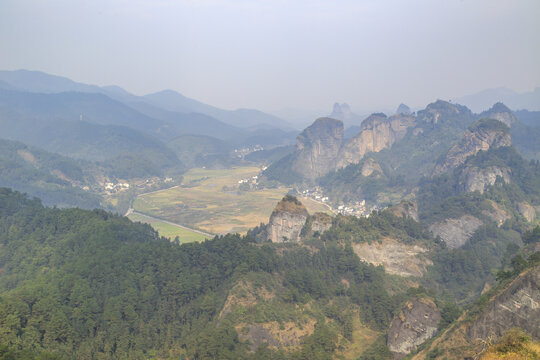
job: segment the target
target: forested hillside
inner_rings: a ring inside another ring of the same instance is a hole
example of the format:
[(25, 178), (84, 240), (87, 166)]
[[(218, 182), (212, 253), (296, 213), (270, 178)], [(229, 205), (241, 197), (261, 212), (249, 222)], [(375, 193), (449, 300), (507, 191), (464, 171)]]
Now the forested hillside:
[[(257, 245), (250, 238), (230, 235), (199, 244), (178, 245), (161, 238), (147, 225), (131, 223), (128, 219), (99, 211), (45, 209), (38, 200), (29, 200), (19, 193), (2, 188), (0, 195), (0, 265), (2, 272), (0, 279), (0, 342), (14, 352), (21, 350), (51, 351), (61, 358), (181, 358), (185, 356), (195, 359), (218, 358), (299, 358), (322, 359), (330, 358), (338, 343), (338, 339), (351, 337), (352, 316), (359, 316), (363, 323), (380, 332), (387, 326), (400, 299), (386, 292), (384, 270), (360, 262), (350, 248), (330, 244), (312, 253), (301, 247), (284, 248), (278, 252), (269, 245)], [(313, 326), (304, 339), (288, 352), (274, 353), (262, 346), (254, 353), (249, 352), (250, 345), (240, 339), (234, 325), (240, 315), (245, 322), (249, 317), (256, 323), (293, 321)], [(230, 289), (242, 279), (263, 279), (269, 276), (278, 280), (276, 284), (261, 282), (258, 289), (274, 292), (273, 300), (254, 308), (244, 315), (240, 312), (220, 314)], [(330, 307), (336, 300), (350, 305), (343, 309)], [(294, 314), (297, 304), (307, 308), (300, 314)]]
[[(99, 208), (101, 197), (89, 191), (95, 180), (92, 175), (91, 168), (96, 166), (89, 163), (84, 163), (65, 157), (29, 147), (19, 142), (0, 139), (0, 186), (12, 188), (40, 198), (46, 205), (56, 205), (62, 207)], [(82, 190), (86, 186), (88, 191)]]

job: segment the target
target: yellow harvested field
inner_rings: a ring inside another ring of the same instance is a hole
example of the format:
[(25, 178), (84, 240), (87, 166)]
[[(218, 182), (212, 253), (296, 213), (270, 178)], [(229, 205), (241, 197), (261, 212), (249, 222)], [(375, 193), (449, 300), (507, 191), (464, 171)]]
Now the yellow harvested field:
[[(256, 167), (238, 167), (221, 170), (193, 169), (185, 174), (182, 186), (139, 196), (135, 201), (133, 206), (136, 211), (214, 234), (235, 233), (245, 233), (262, 222), (267, 223), (270, 215), (276, 205), (290, 189), (286, 187), (271, 189), (240, 191), (238, 181), (251, 178), (259, 174), (260, 169)], [(306, 207), (310, 213), (319, 212), (330, 212), (329, 208), (325, 205), (309, 198), (298, 198)]]

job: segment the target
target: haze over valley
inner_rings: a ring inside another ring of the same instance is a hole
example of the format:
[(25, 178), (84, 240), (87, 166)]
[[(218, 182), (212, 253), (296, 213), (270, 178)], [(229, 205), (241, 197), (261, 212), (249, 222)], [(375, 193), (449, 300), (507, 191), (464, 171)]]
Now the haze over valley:
[(540, 5), (534, 1), (317, 1), (313, 2), (221, 1), (43, 2), (9, 0), (0, 6), (0, 191), (0, 359), (276, 359), (281, 360), (540, 359), (540, 49), (538, 45)]

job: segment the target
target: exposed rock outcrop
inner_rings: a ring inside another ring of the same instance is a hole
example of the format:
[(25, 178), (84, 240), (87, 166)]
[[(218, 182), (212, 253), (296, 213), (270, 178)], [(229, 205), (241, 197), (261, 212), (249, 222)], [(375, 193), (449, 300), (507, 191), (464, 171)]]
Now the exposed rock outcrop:
[(536, 211), (534, 207), (529, 204), (525, 202), (521, 202), (517, 204), (517, 209), (522, 216), (529, 222), (535, 221), (536, 217)]
[(308, 179), (314, 179), (326, 174), (331, 170), (335, 169), (335, 161), (343, 141), (343, 122), (332, 118), (319, 118), (314, 123), (299, 134), (296, 140), (296, 150), (293, 161), (292, 170)]
[(341, 150), (338, 157), (337, 168), (344, 167), (350, 164), (359, 162), (367, 152), (378, 152), (389, 147), (397, 141), (404, 137), (408, 128), (415, 125), (415, 118), (412, 116), (399, 114), (388, 117), (384, 114), (378, 113), (370, 116), (362, 122), (360, 133), (347, 141)]
[(309, 221), (311, 226), (311, 231), (320, 233), (321, 234), (332, 226), (332, 217), (329, 215), (325, 213), (318, 212), (309, 217)]
[(275, 243), (290, 242), (299, 242), (302, 229), (304, 226), (309, 215), (306, 209), (302, 203), (294, 197), (290, 196), (286, 196), (279, 202), (270, 217), (269, 223), (266, 229), (267, 239)]
[(445, 158), (441, 163), (437, 164), (434, 170), (434, 175), (438, 175), (445, 172), (456, 168), (465, 162), (468, 157), (476, 154), (481, 150), (486, 151), (491, 148), (507, 146), (511, 146), (511, 140), (508, 127), (504, 124), (497, 120), (489, 119), (485, 119), (477, 122), (470, 127), (465, 133), (463, 139), (449, 150)]
[[(251, 351), (255, 351), (260, 345), (265, 344), (272, 349), (283, 349), (290, 350), (302, 343), (304, 339), (313, 333), (316, 321), (310, 318), (306, 323), (300, 326), (293, 322), (287, 322), (279, 323), (275, 321), (259, 324), (249, 324), (241, 323), (235, 326), (240, 340), (249, 342)], [(243, 332), (242, 328), (248, 328), (247, 334)]]
[(411, 218), (419, 222), (418, 211), (418, 207), (416, 201), (403, 201), (398, 204), (390, 207), (386, 210), (398, 217)]
[(478, 191), (482, 193), (490, 186), (494, 185), (499, 176), (505, 183), (510, 183), (511, 170), (507, 168), (502, 168), (494, 166), (491, 166), (486, 168), (468, 167), (463, 170), (462, 175), (464, 179), (461, 183), (462, 191), (463, 193)]
[[(490, 297), (485, 305), (476, 304), (475, 314), (467, 313), (463, 318), (448, 329), (428, 346), (412, 358), (416, 360), (425, 360), (430, 353), (436, 352), (434, 359), (460, 360), (478, 358), (486, 344), (493, 343), (507, 331), (517, 327), (538, 342), (540, 338), (540, 291), (540, 265), (524, 271), (509, 284)], [(521, 357), (509, 357), (509, 359), (517, 359)]]
[(464, 245), (466, 241), (470, 239), (475, 231), (484, 223), (474, 216), (468, 215), (464, 215), (456, 219), (448, 219), (443, 222), (433, 224), (428, 228), (435, 236), (439, 236), (446, 244), (450, 248), (458, 248)]
[(381, 167), (378, 162), (371, 158), (367, 159), (366, 160), (362, 166), (361, 172), (362, 176), (368, 177), (374, 173), (378, 177), (380, 177), (383, 173), (383, 171)]
[(380, 243), (376, 242), (370, 243), (363, 243), (353, 244), (353, 249), (355, 253), (361, 260), (376, 266), (383, 265), (385, 269), (388, 273), (405, 277), (411, 276), (418, 277), (422, 277), (426, 270), (426, 267), (434, 263), (422, 254), (428, 250), (418, 245), (407, 245), (399, 242), (393, 239), (387, 238)]
[(399, 315), (394, 318), (388, 331), (387, 344), (388, 348), (394, 355), (394, 359), (402, 359), (426, 341), (434, 336), (437, 332), (437, 328), (441, 318), (440, 312), (434, 302), (431, 299), (424, 298), (411, 300), (407, 302)]
[(498, 227), (502, 226), (505, 221), (511, 218), (511, 217), (503, 207), (492, 200), (487, 200), (491, 206), (492, 210), (483, 210), (482, 213), (488, 217), (497, 224)]
[(517, 278), (501, 293), (493, 298), (490, 302), (487, 308), (467, 330), (467, 335), (470, 341), (474, 341), (477, 339), (488, 339), (488, 337), (500, 337), (505, 331), (515, 327), (519, 327), (536, 340), (540, 340), (540, 266), (537, 266), (522, 274)]
[(500, 101), (492, 106), (489, 110), (485, 111), (480, 114), (480, 118), (484, 118), (495, 119), (500, 121), (504, 123), (510, 128), (517, 120), (517, 119), (513, 112)]

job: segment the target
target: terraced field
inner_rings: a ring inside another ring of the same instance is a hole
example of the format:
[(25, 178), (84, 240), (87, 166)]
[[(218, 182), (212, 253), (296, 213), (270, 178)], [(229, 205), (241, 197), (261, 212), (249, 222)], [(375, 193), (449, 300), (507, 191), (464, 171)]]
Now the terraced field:
[[(271, 189), (240, 191), (238, 181), (245, 179), (250, 179), (261, 171), (256, 167), (238, 167), (229, 169), (218, 170), (194, 169), (185, 174), (182, 186), (139, 196), (135, 201), (133, 207), (136, 211), (214, 234), (222, 234), (230, 232), (244, 233), (262, 222), (266, 223), (273, 209), (277, 203), (290, 189), (286, 187)], [(319, 211), (328, 212), (329, 210), (325, 205), (307, 198), (300, 198), (310, 213)]]

